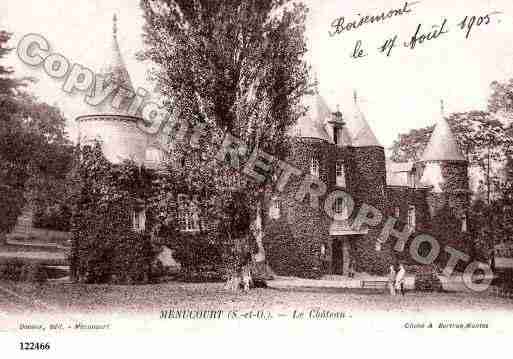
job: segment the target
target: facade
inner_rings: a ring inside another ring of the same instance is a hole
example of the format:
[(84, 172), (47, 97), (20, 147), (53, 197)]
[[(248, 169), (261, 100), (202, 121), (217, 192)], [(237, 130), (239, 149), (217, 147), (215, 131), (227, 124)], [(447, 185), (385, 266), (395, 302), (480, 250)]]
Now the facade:
[[(304, 98), (309, 110), (291, 131), (294, 140), (287, 162), (321, 180), (327, 185), (328, 193), (339, 190), (349, 193), (354, 201), (354, 212), (342, 201), (335, 202), (335, 211), (339, 214), (334, 221), (321, 208), (316, 209), (295, 200), (295, 190), (299, 184), (299, 179), (278, 197), (273, 197), (268, 204), (264, 242), (268, 263), (277, 274), (315, 277), (324, 274), (347, 274), (350, 269), (375, 273), (384, 272), (396, 259), (391, 243), (378, 242), (382, 227), (354, 229), (350, 224), (358, 208), (365, 204), (378, 209), (385, 217), (394, 216), (403, 224), (408, 224), (412, 231), (430, 231), (433, 220), (442, 209), (451, 208), (462, 231), (466, 231), (466, 214), (469, 203), (467, 164), (442, 113), (431, 139), (421, 160), (416, 163), (394, 163), (386, 161), (384, 147), (380, 144), (359, 107), (356, 94), (352, 107), (332, 112), (319, 93)], [(130, 159), (142, 164), (153, 165), (162, 159), (162, 155), (152, 149), (150, 136), (136, 127), (140, 118), (128, 115), (125, 111), (99, 107), (97, 113), (77, 118), (81, 144), (97, 138), (102, 142), (105, 155), (112, 162)], [(130, 78), (122, 59), (116, 37), (117, 30), (115, 23), (108, 63), (101, 73), (114, 78), (128, 88), (133, 89)], [(178, 214), (178, 223), (183, 223), (183, 231), (194, 232), (199, 220), (191, 211)], [(137, 228), (142, 227), (141, 221), (137, 218)]]
[[(416, 163), (394, 163), (385, 159), (384, 149), (377, 140), (358, 105), (356, 94), (354, 99), (353, 108), (332, 113), (318, 92), (307, 99), (309, 110), (306, 116), (299, 121), (294, 131), (295, 143), (288, 161), (303, 171), (319, 177), (328, 187), (327, 193), (340, 190), (350, 194), (355, 203), (355, 211), (345, 208), (345, 203), (335, 203), (335, 211), (341, 214), (341, 219), (333, 220), (325, 214), (322, 208), (316, 210), (294, 200), (294, 189), (273, 202), (273, 215), (269, 224), (272, 234), (267, 240), (268, 247), (287, 252), (276, 255), (271, 251), (268, 255), (272, 267), (278, 273), (316, 276), (320, 274), (347, 274), (350, 269), (374, 273), (382, 273), (398, 259), (392, 247), (396, 243), (380, 243), (379, 238), (384, 225), (355, 231), (350, 224), (363, 203), (380, 210), (384, 217), (383, 225), (388, 217), (398, 218), (395, 229), (399, 231), (408, 230), (412, 233), (432, 233), (434, 217), (448, 210), (454, 215), (454, 225), (463, 232), (467, 231), (467, 210), (469, 206), (469, 192), (467, 164), (443, 115), (443, 110), (422, 159)], [(292, 246), (283, 246), (279, 244), (290, 242), (290, 238), (294, 238)], [(285, 258), (297, 256), (290, 262)]]

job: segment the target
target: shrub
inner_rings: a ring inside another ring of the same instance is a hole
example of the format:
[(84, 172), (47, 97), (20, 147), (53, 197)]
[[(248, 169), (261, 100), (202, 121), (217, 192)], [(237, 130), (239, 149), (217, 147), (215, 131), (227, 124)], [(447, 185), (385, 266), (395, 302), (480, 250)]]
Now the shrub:
[(70, 224), (71, 214), (70, 210), (67, 206), (63, 205), (55, 205), (44, 208), (37, 208), (34, 214), (33, 224), (35, 228), (39, 228), (44, 229), (62, 231), (70, 231)]
[(17, 259), (12, 259), (0, 264), (0, 279), (19, 282), (23, 281), (33, 283), (45, 283), (48, 279), (48, 275), (45, 266), (35, 263), (26, 263), (21, 260)]
[(10, 259), (3, 263), (0, 263), (0, 279), (12, 281), (20, 281), (22, 277), (24, 262), (18, 259)]
[(90, 283), (140, 284), (150, 282), (152, 275), (152, 264), (155, 259), (156, 253), (153, 248), (149, 235), (135, 232), (129, 229), (107, 233), (99, 233), (93, 230), (76, 237), (83, 242), (74, 241), (72, 250), (71, 261), (74, 265), (74, 277), (80, 281)]
[(507, 269), (503, 270), (500, 270), (496, 271), (496, 277), (493, 279), (492, 284), (495, 285), (500, 288), (507, 291), (513, 291), (513, 270), (511, 269)]
[(30, 264), (28, 263), (23, 266), (23, 268), (20, 280), (23, 281), (33, 283), (43, 283), (47, 282), (48, 278), (48, 274), (45, 267), (39, 264)]
[(216, 234), (214, 232), (193, 234), (187, 233), (182, 233), (177, 231), (163, 239), (164, 245), (173, 250), (173, 258), (180, 263), (181, 267), (184, 272), (191, 272), (209, 270), (217, 270), (223, 267), (223, 252), (222, 247), (215, 238)]
[(113, 250), (112, 269), (112, 282), (119, 284), (132, 284), (149, 283), (152, 278), (152, 265), (155, 259), (156, 253), (152, 246), (150, 236), (146, 234), (140, 234), (129, 230), (117, 238), (117, 242)]

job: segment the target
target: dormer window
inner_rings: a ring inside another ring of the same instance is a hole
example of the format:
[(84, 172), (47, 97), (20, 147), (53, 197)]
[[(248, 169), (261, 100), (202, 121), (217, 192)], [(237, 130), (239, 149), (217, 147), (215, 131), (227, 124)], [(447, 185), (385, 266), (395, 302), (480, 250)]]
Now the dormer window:
[(189, 200), (188, 196), (184, 195), (178, 195), (178, 210), (177, 217), (178, 227), (181, 232), (200, 232), (200, 215), (198, 206), (194, 202)]
[(142, 210), (136, 210), (132, 211), (132, 227), (134, 231), (138, 232), (142, 232), (145, 230), (146, 220), (146, 212), (143, 208)]
[(340, 110), (338, 106), (337, 107), (337, 111), (333, 113), (332, 114), (332, 119), (328, 122), (331, 126), (333, 130), (333, 142), (337, 145), (341, 145), (342, 143), (342, 129), (345, 124), (343, 120), (343, 115)]
[(410, 172), (407, 172), (407, 186), (411, 188), (413, 188), (415, 187), (416, 179), (416, 171), (414, 167)]
[(178, 227), (181, 232), (200, 232), (200, 222), (198, 210), (196, 206), (191, 203), (190, 205), (186, 205), (179, 209), (178, 214)]
[(279, 202), (277, 198), (275, 197), (273, 198), (272, 198), (269, 210), (269, 217), (272, 219), (276, 220), (280, 218), (280, 211)]
[(343, 198), (337, 198), (335, 202), (335, 213), (336, 213), (339, 220), (347, 221), (349, 218), (349, 214), (347, 206)]
[(343, 163), (341, 162), (337, 162), (336, 165), (336, 185), (340, 187), (346, 187), (345, 167)]
[(461, 232), (466, 233), (468, 230), (467, 215), (465, 214), (463, 214), (461, 221)]
[(320, 164), (318, 159), (316, 158), (312, 158), (311, 161), (310, 168), (310, 172), (312, 176), (320, 177)]
[(333, 140), (336, 145), (339, 145), (340, 138), (339, 131), (340, 133), (340, 129), (338, 127), (334, 127), (333, 130)]

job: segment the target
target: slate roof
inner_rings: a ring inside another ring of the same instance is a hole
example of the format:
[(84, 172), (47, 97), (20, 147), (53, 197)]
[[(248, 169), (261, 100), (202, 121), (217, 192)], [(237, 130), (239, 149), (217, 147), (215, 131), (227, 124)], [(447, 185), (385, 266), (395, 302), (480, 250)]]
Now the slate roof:
[(300, 118), (294, 127), (292, 135), (304, 138), (314, 138), (332, 142), (331, 138), (327, 131), (326, 125), (331, 116), (331, 111), (322, 97), (317, 93), (312, 95), (308, 95), (303, 98), (303, 104), (308, 108), (306, 115)]
[[(317, 93), (312, 95), (308, 95), (303, 98), (303, 104), (309, 108), (306, 115), (299, 119), (292, 132), (294, 136), (305, 138), (317, 138), (332, 143), (333, 141), (329, 131), (332, 131), (328, 126), (328, 122), (332, 117), (333, 112), (329, 107), (324, 99)], [(351, 108), (341, 109), (345, 125), (342, 130), (342, 142), (346, 145), (356, 147), (377, 146), (382, 147), (369, 125), (356, 100)]]
[[(132, 92), (133, 94), (134, 88), (129, 73), (127, 69), (120, 50), (118, 39), (117, 17), (114, 14), (113, 21), (113, 26), (111, 38), (107, 43), (106, 49), (104, 50), (105, 56), (104, 61), (97, 74), (105, 77), (107, 79), (111, 78), (115, 83)], [(107, 100), (97, 107), (100, 114), (106, 114), (125, 115), (127, 114), (126, 110), (128, 106), (128, 102), (123, 103), (119, 110), (111, 106), (111, 101)]]
[(466, 161), (458, 145), (450, 127), (442, 112), (438, 122), (432, 134), (427, 146), (421, 159), (423, 161), (439, 161), (443, 160), (450, 161)]

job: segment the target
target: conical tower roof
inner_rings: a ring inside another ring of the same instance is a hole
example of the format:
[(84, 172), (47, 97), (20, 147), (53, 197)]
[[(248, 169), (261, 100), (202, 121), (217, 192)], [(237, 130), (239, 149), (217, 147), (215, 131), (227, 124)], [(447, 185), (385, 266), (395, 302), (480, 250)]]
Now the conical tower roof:
[[(115, 14), (113, 17), (113, 26), (111, 38), (106, 47), (103, 63), (100, 67), (98, 74), (105, 78), (105, 84), (108, 84), (109, 79), (118, 85), (133, 93), (135, 93), (130, 76), (123, 59), (120, 49), (117, 34), (118, 36), (117, 18)], [(97, 109), (103, 114), (111, 114), (124, 115), (127, 113), (128, 101), (125, 101), (122, 105), (120, 109), (113, 108), (110, 101), (106, 99)]]
[[(294, 128), (293, 135), (300, 137), (317, 138), (333, 143), (333, 140), (329, 133), (331, 131), (329, 123), (333, 117), (333, 113), (321, 95), (316, 91), (313, 95), (305, 96), (303, 100), (303, 104), (308, 107), (307, 114), (298, 120), (297, 124)], [(341, 109), (344, 124), (341, 135), (341, 142), (347, 146), (360, 147), (375, 146), (382, 147), (371, 128), (359, 106), (355, 95), (353, 104), (349, 110)]]
[(447, 121), (444, 116), (443, 101), (441, 104), (441, 115), (422, 157), (422, 161), (466, 161), (458, 145), (451, 129)]
[(351, 143), (353, 147), (366, 147), (375, 146), (382, 147), (367, 121), (365, 116), (362, 111), (358, 103), (358, 99), (355, 91), (354, 93), (352, 109), (350, 110), (345, 118), (347, 125), (348, 131), (351, 136)]
[(307, 113), (298, 120), (293, 130), (292, 134), (298, 137), (309, 138), (314, 138), (324, 140), (330, 142), (331, 140), (329, 135), (326, 129), (326, 125), (331, 116), (331, 112), (328, 106), (322, 97), (316, 92), (315, 94), (306, 96), (303, 99), (303, 104), (308, 108)]

